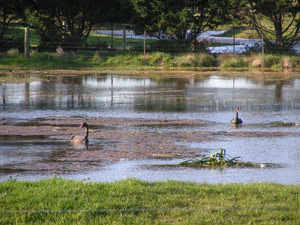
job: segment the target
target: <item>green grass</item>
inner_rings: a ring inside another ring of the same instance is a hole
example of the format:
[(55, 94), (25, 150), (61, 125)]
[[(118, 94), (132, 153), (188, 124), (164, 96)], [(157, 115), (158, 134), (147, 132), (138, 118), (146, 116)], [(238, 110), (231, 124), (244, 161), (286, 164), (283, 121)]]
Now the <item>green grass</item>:
[[(253, 69), (258, 68), (263, 64), (258, 62), (261, 58), (260, 54), (239, 55), (227, 54), (215, 55), (204, 53), (180, 53), (175, 51), (177, 47), (171, 46), (176, 54), (156, 51), (154, 46), (158, 46), (157, 40), (146, 40), (146, 55), (143, 54), (143, 44), (144, 40), (127, 38), (126, 41), (126, 51), (123, 50), (123, 38), (114, 36), (114, 51), (108, 51), (108, 46), (111, 45), (111, 36), (101, 34), (91, 33), (85, 44), (79, 50), (79, 52), (66, 52), (64, 57), (60, 57), (55, 53), (39, 53), (36, 51), (31, 52), (31, 58), (25, 59), (22, 54), (16, 53), (16, 49), (9, 50), (8, 53), (4, 53), (0, 54), (0, 69), (7, 69), (11, 70), (22, 69), (98, 69), (108, 68), (130, 69), (162, 67), (165, 68), (191, 68), (195, 69), (202, 68), (211, 68), (230, 69), (249, 68)], [(293, 68), (300, 66), (300, 56), (295, 56), (280, 54), (265, 54), (264, 67), (279, 70), (285, 65), (289, 65)], [(14, 38), (22, 40), (24, 35), (24, 27), (17, 24), (12, 24), (10, 28), (6, 33), (6, 37)], [(40, 42), (40, 38), (33, 29), (30, 31), (30, 40), (31, 46), (38, 46)], [(235, 33), (238, 35), (247, 31), (244, 27), (235, 27)], [(223, 28), (229, 30), (223, 35), (228, 36), (232, 35), (232, 26), (229, 25)], [(251, 38), (251, 34), (247, 34), (247, 38)]]
[[(25, 27), (21, 25), (15, 24), (11, 24), (9, 29), (8, 30), (5, 34), (6, 39), (7, 38), (16, 39), (24, 39)], [(38, 34), (35, 31), (31, 29), (30, 32), (30, 45), (33, 46), (38, 46), (38, 45), (40, 42), (40, 38)]]
[[(13, 70), (20, 69), (99, 69), (108, 68), (131, 69), (160, 67), (167, 68), (217, 68), (223, 69), (252, 68), (250, 69), (260, 68), (260, 64), (256, 65), (254, 64), (255, 60), (261, 60), (261, 54), (241, 55), (226, 54), (217, 56), (204, 53), (197, 53), (175, 54), (156, 52), (144, 54), (123, 53), (95, 52), (82, 53), (66, 52), (62, 58), (56, 53), (40, 53), (33, 51), (30, 58), (26, 58), (16, 50), (12, 50), (7, 53), (0, 55), (0, 69), (9, 69)], [(296, 56), (265, 54), (264, 61), (264, 67), (277, 70), (283, 68), (283, 65), (292, 65), (293, 69), (300, 66), (300, 57)]]
[(0, 224), (300, 224), (300, 187), (296, 186), (273, 184), (223, 184), (214, 185), (172, 181), (158, 182), (145, 182), (132, 179), (110, 183), (93, 183), (78, 181), (65, 180), (57, 178), (35, 182), (22, 182), (12, 180), (0, 183)]
[[(109, 35), (101, 34), (97, 34), (92, 32), (89, 36), (86, 41), (86, 45), (94, 47), (99, 47), (99, 45), (103, 45), (106, 47), (111, 44), (111, 36)], [(25, 29), (26, 28), (21, 25), (15, 24), (11, 24), (9, 30), (5, 33), (5, 37), (8, 38), (12, 39), (23, 40), (24, 38)], [(135, 39), (128, 37), (127, 36), (125, 43), (127, 49), (132, 49), (130, 50), (134, 51), (138, 49), (141, 51), (143, 50), (143, 46), (144, 40), (142, 39)], [(37, 47), (40, 43), (40, 37), (36, 32), (35, 30), (31, 29), (30, 30), (30, 43), (31, 47)], [(123, 38), (124, 37), (114, 36), (113, 40), (113, 44), (115, 49), (123, 49)], [(157, 40), (147, 40), (146, 47), (149, 48), (149, 46), (153, 43), (157, 42)]]
[(210, 55), (205, 53), (201, 53), (199, 54), (183, 54), (175, 56), (174, 57), (173, 61), (172, 59), (172, 64), (173, 66), (184, 67), (215, 67), (217, 62), (215, 57), (212, 55)]
[(0, 69), (66, 69), (83, 68), (91, 66), (87, 62), (85, 57), (83, 56), (72, 58), (72, 56), (67, 56), (64, 58), (58, 58), (55, 53), (43, 53), (39, 54), (35, 54), (29, 58), (24, 58), (22, 54), (6, 57), (0, 57)]
[(249, 65), (249, 57), (237, 55), (229, 54), (225, 54), (223, 55), (219, 55), (218, 58), (219, 63), (221, 68), (247, 68)]
[[(104, 43), (106, 46), (111, 45), (111, 35), (99, 34), (94, 33), (92, 32), (89, 36), (86, 42), (87, 42), (88, 45), (95, 46), (100, 43)], [(125, 41), (125, 45), (127, 50), (135, 51), (138, 50), (141, 52), (143, 51), (144, 40), (142, 39), (136, 39), (128, 37), (127, 37)], [(113, 44), (115, 49), (119, 49), (119, 50), (123, 49), (123, 37), (118, 36), (114, 36), (113, 39)], [(150, 46), (152, 44), (158, 41), (150, 39), (146, 41), (146, 48), (148, 49)]]

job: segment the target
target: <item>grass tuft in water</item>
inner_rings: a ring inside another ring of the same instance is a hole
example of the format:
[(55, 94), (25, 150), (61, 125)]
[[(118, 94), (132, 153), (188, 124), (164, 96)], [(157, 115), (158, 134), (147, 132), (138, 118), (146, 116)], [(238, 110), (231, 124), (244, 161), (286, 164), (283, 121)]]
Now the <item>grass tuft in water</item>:
[(210, 156), (206, 156), (202, 157), (199, 159), (190, 159), (186, 161), (180, 163), (180, 165), (185, 166), (194, 167), (213, 168), (220, 167), (218, 168), (229, 167), (239, 167), (256, 168), (270, 166), (269, 164), (262, 164), (250, 162), (245, 162), (240, 160), (240, 157), (234, 157), (232, 158), (227, 155), (225, 149), (219, 148), (215, 154), (210, 154)]
[(288, 122), (278, 121), (274, 121), (276, 122), (272, 122), (271, 125), (275, 126), (279, 126), (280, 127), (281, 126), (286, 127), (299, 126), (299, 124), (295, 122)]

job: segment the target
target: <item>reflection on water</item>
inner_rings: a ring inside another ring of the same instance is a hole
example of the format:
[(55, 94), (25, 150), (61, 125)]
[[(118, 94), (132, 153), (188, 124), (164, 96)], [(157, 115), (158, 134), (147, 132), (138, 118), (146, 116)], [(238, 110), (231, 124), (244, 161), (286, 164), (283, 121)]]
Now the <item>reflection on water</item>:
[(299, 78), (288, 80), (255, 80), (245, 77), (223, 77), (215, 75), (200, 79), (170, 78), (150, 79), (152, 78), (131, 78), (115, 77), (111, 74), (107, 74), (102, 76), (56, 76), (35, 78), (34, 80), (28, 79), (24, 82), (6, 82), (2, 82), (0, 86), (0, 94), (3, 96), (2, 111), (27, 110), (64, 110), (63, 114), (68, 114), (66, 110), (81, 110), (88, 111), (92, 110), (115, 111), (150, 112), (209, 112), (230, 111), (237, 105), (241, 106), (241, 111), (274, 111), (300, 109), (300, 97), (299, 99), (300, 85)]
[[(299, 126), (287, 127), (276, 127), (267, 125), (275, 121), (284, 121), (300, 123), (299, 115), (300, 107), (300, 77), (294, 77), (288, 76), (288, 80), (267, 76), (251, 76), (247, 74), (222, 76), (216, 73), (216, 75), (195, 76), (194, 78), (165, 78), (157, 76), (156, 78), (131, 78), (108, 74), (76, 76), (60, 75), (47, 76), (26, 74), (14, 75), (2, 75), (0, 81), (0, 94), (2, 98), (0, 104), (0, 124), (11, 124), (22, 123), (25, 127), (29, 120), (56, 115), (69, 116), (116, 117), (128, 117), (196, 119), (216, 122), (212, 125), (200, 127), (171, 127), (175, 131), (192, 130), (211, 132), (221, 132), (217, 140), (206, 143), (183, 143), (192, 148), (203, 148), (212, 151), (220, 147), (226, 148), (232, 156), (241, 156), (244, 160), (269, 162), (280, 163), (284, 167), (262, 170), (254, 170), (248, 169), (204, 170), (185, 168), (162, 169), (158, 171), (150, 166), (162, 162), (157, 160), (133, 161), (122, 161), (91, 173), (75, 176), (78, 178), (90, 176), (99, 181), (109, 181), (131, 177), (153, 180), (174, 179), (214, 183), (225, 182), (255, 182), (259, 181), (300, 184), (299, 176), (295, 172), (300, 170)], [(44, 135), (36, 136), (17, 137), (13, 135), (9, 137), (0, 136), (0, 167), (21, 160), (31, 162), (61, 158), (72, 148), (69, 143), (61, 142), (50, 142)], [(236, 131), (261, 132), (293, 132), (292, 137), (238, 137), (222, 136), (222, 132), (238, 132)], [(236, 106), (240, 106), (240, 116), (244, 122), (243, 126), (235, 127), (230, 124)], [(168, 128), (143, 127), (151, 132), (163, 131)], [(162, 161), (166, 163), (174, 161)]]

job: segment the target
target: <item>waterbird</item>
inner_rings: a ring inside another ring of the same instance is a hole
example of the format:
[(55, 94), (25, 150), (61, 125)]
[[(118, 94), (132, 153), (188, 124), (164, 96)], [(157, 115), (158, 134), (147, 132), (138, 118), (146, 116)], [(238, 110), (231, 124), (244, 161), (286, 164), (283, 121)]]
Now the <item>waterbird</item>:
[(239, 107), (236, 107), (236, 117), (231, 120), (231, 123), (234, 124), (242, 124), (243, 122), (242, 123), (242, 119), (239, 118), (238, 115), (239, 111)]
[(85, 144), (85, 145), (89, 142), (88, 138), (89, 128), (87, 123), (82, 123), (80, 127), (81, 128), (87, 127), (86, 128), (86, 132), (85, 136), (72, 136), (71, 139), (72, 144), (77, 145), (81, 144)]

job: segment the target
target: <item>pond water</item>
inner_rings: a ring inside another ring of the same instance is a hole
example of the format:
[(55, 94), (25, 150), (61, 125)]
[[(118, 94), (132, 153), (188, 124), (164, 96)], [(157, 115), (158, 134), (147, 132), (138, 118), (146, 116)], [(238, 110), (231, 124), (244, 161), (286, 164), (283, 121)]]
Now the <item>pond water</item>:
[[(73, 173), (64, 172), (60, 175), (66, 178), (108, 182), (133, 177), (140, 179), (153, 181), (166, 180), (174, 180), (216, 183), (228, 183), (271, 182), (287, 184), (300, 184), (300, 126), (286, 126), (274, 123), (278, 121), (300, 123), (300, 76), (296, 74), (251, 74), (247, 72), (233, 73), (210, 72), (182, 78), (157, 75), (149, 77), (137, 76), (128, 76), (112, 73), (75, 75), (69, 74), (2, 74), (0, 78), (0, 93), (2, 97), (0, 116), (1, 125), (17, 125), (28, 126), (38, 120), (57, 116), (69, 118), (126, 118), (205, 121), (204, 126), (144, 126), (137, 128), (149, 132), (198, 132), (209, 133), (212, 139), (199, 141), (179, 141), (172, 144), (190, 149), (204, 149), (207, 154), (213, 153), (219, 148), (224, 148), (231, 157), (240, 156), (243, 160), (261, 163), (275, 163), (277, 167), (265, 168), (236, 168), (214, 169), (187, 168), (174, 166), (186, 158), (155, 158), (131, 159), (125, 158), (109, 163), (99, 163), (95, 169)], [(55, 174), (50, 172), (17, 170), (14, 165), (25, 163), (38, 164), (73, 148), (66, 139), (54, 140), (46, 136), (14, 135), (10, 138), (0, 134), (0, 180), (6, 180), (10, 178), (37, 180)], [(240, 109), (240, 116), (244, 122), (242, 126), (236, 128), (230, 124), (238, 105)], [(91, 140), (91, 146), (101, 143), (104, 150), (113, 144), (103, 139)], [(84, 148), (76, 151), (86, 151)]]

